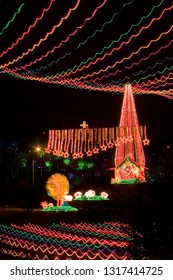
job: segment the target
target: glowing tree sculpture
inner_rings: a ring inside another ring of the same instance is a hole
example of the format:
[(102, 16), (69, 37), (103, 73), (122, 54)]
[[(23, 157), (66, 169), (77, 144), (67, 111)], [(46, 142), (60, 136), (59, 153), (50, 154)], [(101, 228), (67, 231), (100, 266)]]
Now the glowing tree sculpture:
[(46, 184), (46, 189), (48, 193), (51, 197), (57, 201), (57, 206), (62, 206), (64, 200), (64, 196), (68, 194), (69, 190), (69, 182), (67, 178), (64, 175), (57, 173), (52, 175), (48, 178), (48, 180)]
[[(132, 90), (131, 85), (127, 84), (125, 87), (125, 92), (122, 106), (119, 126), (117, 129), (117, 136), (116, 145), (117, 143), (115, 154), (115, 167), (110, 169), (114, 170), (114, 178), (112, 178), (111, 183), (126, 183), (145, 182), (145, 157), (142, 142), (143, 131), (143, 128), (139, 126), (138, 121)], [(145, 138), (143, 141), (145, 145), (149, 144), (149, 140), (147, 139), (145, 134)]]

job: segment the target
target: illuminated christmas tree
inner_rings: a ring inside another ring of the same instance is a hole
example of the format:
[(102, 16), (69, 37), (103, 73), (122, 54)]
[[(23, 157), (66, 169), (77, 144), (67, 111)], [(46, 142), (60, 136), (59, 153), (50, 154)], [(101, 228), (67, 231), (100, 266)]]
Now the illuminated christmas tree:
[[(145, 180), (145, 157), (143, 147), (143, 143), (148, 146), (149, 141), (146, 137), (146, 130), (144, 126), (144, 128), (139, 126), (133, 95), (132, 88), (130, 84), (125, 85), (125, 92), (121, 112), (120, 122), (116, 132), (117, 139), (116, 140), (115, 163), (115, 167), (110, 169), (114, 171), (114, 178), (112, 178), (111, 183), (127, 183), (127, 184), (131, 183), (144, 182)], [(143, 135), (145, 137), (142, 144), (142, 139)]]

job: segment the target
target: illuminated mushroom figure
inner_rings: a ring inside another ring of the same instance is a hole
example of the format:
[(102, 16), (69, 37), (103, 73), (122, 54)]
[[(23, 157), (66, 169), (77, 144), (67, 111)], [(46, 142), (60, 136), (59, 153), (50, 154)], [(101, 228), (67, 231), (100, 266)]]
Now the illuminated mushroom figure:
[(64, 196), (68, 194), (69, 190), (69, 182), (67, 178), (64, 175), (57, 173), (52, 175), (48, 178), (48, 180), (46, 184), (46, 189), (49, 196), (50, 196), (57, 201), (57, 206), (62, 206), (64, 200)]

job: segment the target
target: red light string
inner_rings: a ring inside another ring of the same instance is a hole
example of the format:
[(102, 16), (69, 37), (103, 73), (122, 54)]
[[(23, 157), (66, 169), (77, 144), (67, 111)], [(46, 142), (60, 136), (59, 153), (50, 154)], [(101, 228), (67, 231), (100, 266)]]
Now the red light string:
[[(123, 251), (123, 246), (127, 252), (130, 245), (129, 241), (134, 239), (134, 234), (140, 237), (140, 235), (135, 231), (133, 232), (132, 228), (127, 224), (107, 222), (102, 224), (84, 223), (80, 222), (80, 223), (71, 224), (67, 223), (53, 224), (50, 229), (36, 225), (30, 224), (21, 226), (12, 224), (11, 227), (1, 224), (0, 231), (3, 242), (2, 243), (3, 252), (18, 257), (29, 259), (65, 259), (69, 258), (76, 259), (132, 259), (129, 253)], [(95, 231), (95, 235), (100, 236), (104, 234), (105, 238), (97, 238), (83, 237), (89, 234), (89, 232), (93, 233)], [(69, 229), (73, 232), (77, 232), (77, 235), (68, 233)], [(118, 236), (119, 239), (115, 241), (113, 236)], [(125, 240), (121, 241), (121, 236), (124, 236)], [(130, 240), (129, 234), (133, 236)], [(40, 244), (40, 242), (44, 242), (44, 244)], [(115, 245), (117, 248), (115, 253)], [(51, 229), (53, 226), (54, 230)], [(76, 247), (80, 246), (80, 248)]]
[(49, 11), (52, 5), (55, 0), (51, 0), (49, 5), (48, 8), (44, 9), (43, 10), (40, 17), (36, 18), (36, 19), (33, 24), (28, 27), (27, 31), (23, 32), (22, 36), (17, 39), (15, 43), (11, 43), (13, 44), (4, 51), (2, 51), (2, 54), (1, 52), (0, 57), (4, 57), (3, 56), (8, 53), (8, 51), (13, 49), (14, 47), (18, 45), (18, 43), (24, 39), (25, 35), (30, 34), (28, 33), (32, 30), (31, 29), (35, 27), (38, 22), (39, 21), (43, 19), (45, 13)]

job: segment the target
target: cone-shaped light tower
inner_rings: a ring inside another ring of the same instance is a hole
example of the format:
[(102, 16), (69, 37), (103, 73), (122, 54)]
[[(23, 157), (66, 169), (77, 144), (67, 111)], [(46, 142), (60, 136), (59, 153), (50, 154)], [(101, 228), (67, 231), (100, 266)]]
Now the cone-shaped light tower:
[(142, 133), (143, 129), (139, 125), (135, 105), (131, 84), (127, 84), (125, 87), (125, 92), (122, 107), (120, 121), (119, 126), (117, 129), (117, 144), (115, 154), (115, 158), (114, 179), (113, 177), (111, 183), (126, 183), (145, 182), (145, 171), (144, 173), (145, 165), (145, 158), (142, 141)]

